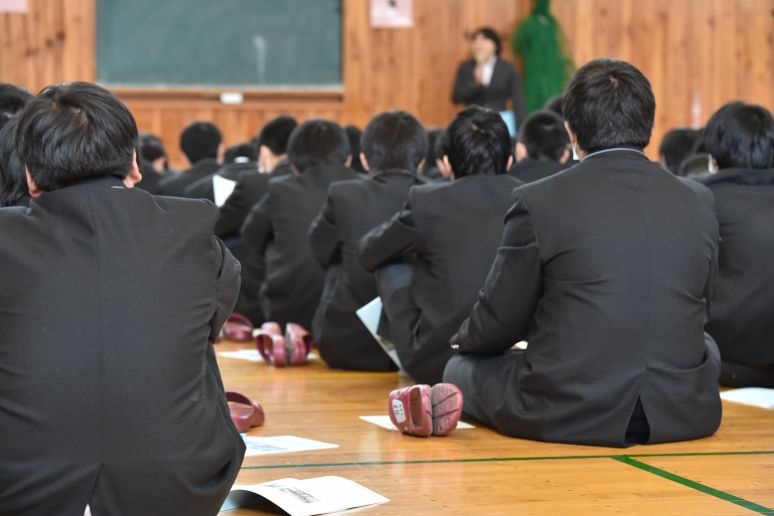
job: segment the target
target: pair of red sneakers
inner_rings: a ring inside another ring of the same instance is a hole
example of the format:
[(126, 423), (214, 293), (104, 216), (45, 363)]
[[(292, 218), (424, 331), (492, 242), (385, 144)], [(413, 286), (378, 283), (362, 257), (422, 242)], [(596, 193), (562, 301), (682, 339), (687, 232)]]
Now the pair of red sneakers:
[(432, 386), (420, 384), (394, 390), (390, 394), (388, 398), (388, 410), (391, 421), (402, 433), (425, 437), (430, 435), (443, 436), (448, 434), (455, 429), (463, 408), (463, 396), (461, 392), (455, 385), (448, 383), (440, 383)]
[(287, 323), (284, 335), (280, 325), (275, 322), (266, 322), (256, 331), (249, 318), (237, 313), (232, 313), (221, 329), (221, 337), (230, 340), (238, 342), (246, 342), (255, 338), (257, 349), (266, 362), (275, 366), (300, 365), (305, 363), (306, 359), (314, 344), (311, 334), (299, 324), (293, 323)]

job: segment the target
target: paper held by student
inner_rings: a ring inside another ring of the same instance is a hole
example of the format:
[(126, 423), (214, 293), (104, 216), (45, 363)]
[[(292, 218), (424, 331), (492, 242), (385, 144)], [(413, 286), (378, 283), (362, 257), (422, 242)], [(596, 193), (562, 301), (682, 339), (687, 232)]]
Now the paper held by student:
[(234, 485), (220, 511), (226, 511), (240, 507), (255, 505), (263, 498), (270, 501), (292, 516), (311, 516), (342, 511), (353, 508), (386, 503), (390, 500), (353, 481), (337, 476), (327, 476), (300, 480), (289, 477), (265, 483), (252, 485)]
[(220, 208), (227, 200), (233, 192), (237, 182), (218, 175), (216, 174), (212, 176), (214, 203)]
[(356, 314), (380, 346), (395, 364), (398, 368), (402, 370), (401, 364), (393, 343), (377, 334), (381, 317), (383, 305), (381, 298), (377, 297), (356, 311)]

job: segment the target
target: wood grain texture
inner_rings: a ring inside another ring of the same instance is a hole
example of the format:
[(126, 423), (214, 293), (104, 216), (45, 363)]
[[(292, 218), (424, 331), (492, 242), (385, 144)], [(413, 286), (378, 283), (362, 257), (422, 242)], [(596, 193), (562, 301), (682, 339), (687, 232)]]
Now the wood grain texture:
[[(415, 0), (415, 27), (408, 29), (372, 29), (369, 24), (367, 0), (343, 0), (343, 90), (335, 100), (326, 94), (301, 98), (293, 95), (251, 96), (240, 106), (224, 106), (213, 98), (168, 95), (134, 93), (125, 97), (127, 104), (137, 114), (141, 129), (161, 134), (176, 166), (186, 165), (178, 149), (178, 136), (183, 127), (195, 119), (210, 119), (220, 124), (228, 145), (251, 138), (265, 120), (282, 112), (302, 118), (327, 117), (345, 123), (365, 124), (373, 114), (389, 109), (405, 109), (415, 114), (427, 126), (445, 126), (458, 108), (450, 103), (450, 93), (457, 64), (468, 55), (467, 35), (478, 26), (491, 25), (506, 39), (511, 30), (529, 11), (532, 0)], [(702, 123), (723, 103), (738, 98), (774, 109), (774, 0), (553, 0), (553, 10), (563, 26), (575, 60), (578, 65), (601, 55), (630, 60), (650, 78), (657, 100), (656, 126), (649, 152), (652, 157), (663, 133), (671, 127), (690, 125), (694, 103), (699, 106), (698, 121)], [(30, 0), (28, 14), (0, 14), (0, 81), (19, 83), (33, 91), (51, 83), (75, 80), (95, 80), (95, 0)], [(505, 58), (511, 59), (506, 47)]]
[[(240, 391), (263, 405), (266, 415), (265, 426), (250, 430), (250, 436), (295, 435), (340, 445), (335, 449), (245, 458), (237, 483), (259, 483), (285, 477), (306, 478), (335, 474), (355, 480), (393, 500), (390, 504), (364, 510), (370, 514), (585, 514), (750, 514), (740, 507), (622, 463), (610, 457), (626, 454), (644, 462), (766, 506), (774, 505), (770, 486), (774, 484), (774, 412), (724, 402), (724, 420), (716, 435), (702, 440), (619, 449), (536, 442), (505, 437), (477, 424), (473, 430), (457, 430), (446, 437), (417, 438), (385, 430), (359, 420), (360, 415), (386, 414), (388, 391), (411, 382), (395, 373), (369, 373), (329, 370), (318, 359), (305, 366), (285, 369), (228, 358), (218, 357), (226, 389)], [(222, 515), (276, 514), (265, 507), (227, 512)], [(237, 349), (246, 345), (223, 343), (216, 345), (217, 352)]]

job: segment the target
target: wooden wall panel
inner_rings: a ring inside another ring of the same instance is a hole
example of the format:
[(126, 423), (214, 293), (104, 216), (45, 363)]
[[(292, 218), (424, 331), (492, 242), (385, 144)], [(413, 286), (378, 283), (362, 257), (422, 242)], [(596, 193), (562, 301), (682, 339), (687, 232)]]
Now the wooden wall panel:
[[(162, 135), (177, 165), (182, 165), (177, 143), (179, 132), (186, 124), (198, 118), (213, 120), (222, 127), (227, 145), (250, 138), (268, 118), (283, 112), (303, 119), (316, 116), (362, 125), (374, 114), (387, 109), (404, 109), (414, 113), (428, 126), (444, 126), (458, 109), (450, 103), (450, 92), (457, 64), (468, 55), (467, 34), (480, 25), (492, 25), (504, 38), (506, 58), (510, 58), (507, 39), (513, 27), (529, 12), (532, 0), (415, 0), (415, 27), (407, 29), (374, 29), (369, 26), (368, 0), (343, 0), (343, 86), (341, 94), (281, 95), (249, 95), (241, 106), (224, 106), (212, 94), (119, 92), (136, 115), (142, 129)], [(629, 60), (643, 71), (651, 80), (658, 104), (654, 144), (669, 127), (689, 125), (695, 116), (702, 124), (720, 104), (738, 98), (774, 109), (774, 0), (553, 0), (553, 10), (564, 28), (575, 61), (579, 64), (598, 56), (610, 56)], [(35, 91), (46, 84), (74, 80), (95, 80), (95, 0), (29, 0), (30, 10), (28, 14), (0, 14), (0, 81), (15, 82)]]

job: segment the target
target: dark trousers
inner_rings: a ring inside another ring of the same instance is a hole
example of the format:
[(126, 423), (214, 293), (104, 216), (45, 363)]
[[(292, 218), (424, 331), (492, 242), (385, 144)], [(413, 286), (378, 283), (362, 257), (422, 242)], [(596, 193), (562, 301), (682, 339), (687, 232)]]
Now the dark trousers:
[(392, 342), (402, 363), (406, 363), (404, 357), (408, 358), (414, 345), (414, 328), (420, 315), (420, 311), (414, 301), (411, 288), (414, 270), (413, 264), (407, 263), (395, 263), (378, 269), (375, 273), (375, 278), (378, 292), (382, 300), (383, 310), (378, 331), (379, 335)]
[(720, 384), (727, 387), (751, 387), (774, 388), (774, 366), (770, 365), (760, 365), (758, 366), (741, 364), (723, 361), (721, 367)]

